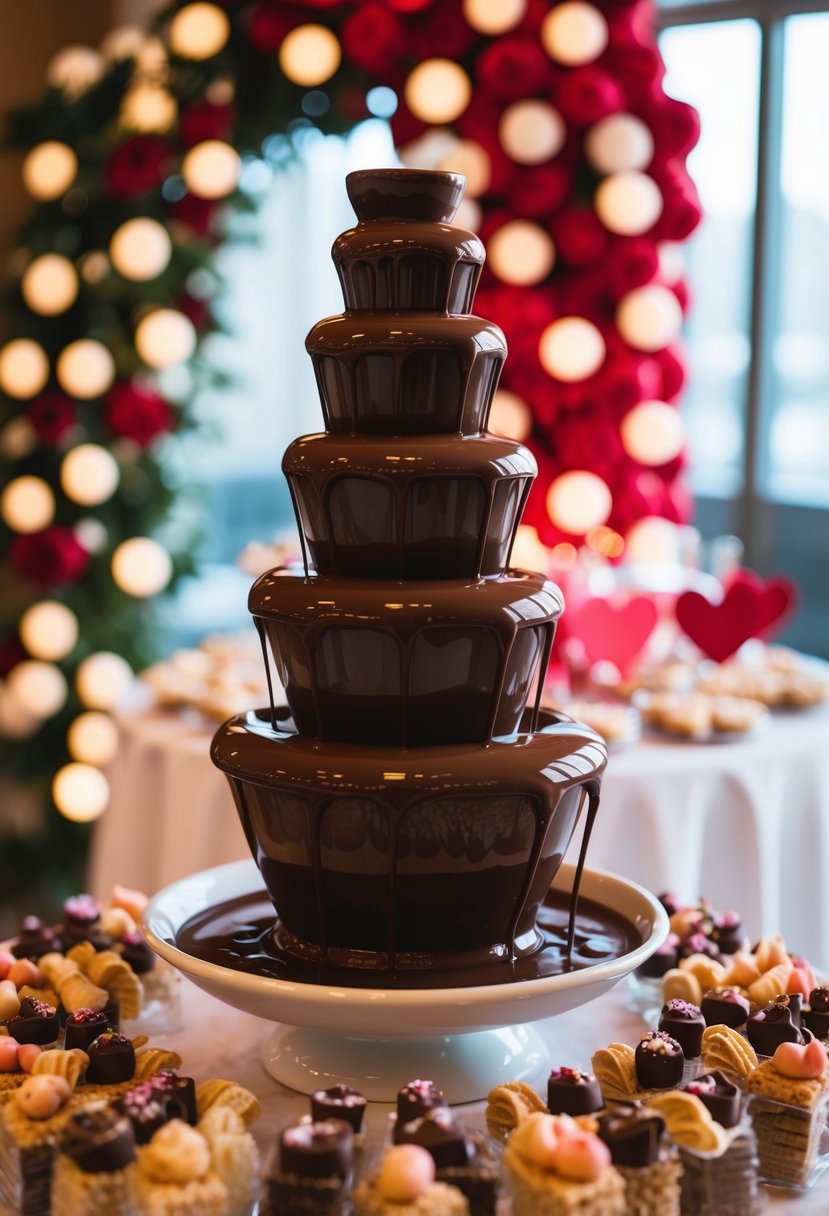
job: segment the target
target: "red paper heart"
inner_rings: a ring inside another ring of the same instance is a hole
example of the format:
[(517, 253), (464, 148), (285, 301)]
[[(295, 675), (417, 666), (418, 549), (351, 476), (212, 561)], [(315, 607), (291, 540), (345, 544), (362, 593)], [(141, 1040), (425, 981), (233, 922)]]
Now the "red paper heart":
[(644, 596), (637, 596), (618, 606), (606, 598), (589, 598), (567, 614), (568, 636), (580, 639), (591, 664), (603, 661), (613, 662), (620, 672), (624, 672), (629, 664), (642, 650), (656, 626), (658, 614), (654, 601)]
[(754, 636), (766, 640), (780, 632), (797, 609), (799, 598), (797, 587), (791, 580), (781, 576), (774, 577), (765, 581), (752, 570), (742, 569), (735, 574), (730, 585), (743, 584), (749, 586), (757, 593), (760, 603), (760, 616)]
[(755, 587), (750, 586), (744, 581), (736, 581), (729, 586), (721, 603), (713, 604), (697, 591), (686, 591), (676, 599), (675, 614), (679, 626), (704, 654), (719, 663), (733, 655), (746, 641), (755, 636), (761, 617), (761, 595)]

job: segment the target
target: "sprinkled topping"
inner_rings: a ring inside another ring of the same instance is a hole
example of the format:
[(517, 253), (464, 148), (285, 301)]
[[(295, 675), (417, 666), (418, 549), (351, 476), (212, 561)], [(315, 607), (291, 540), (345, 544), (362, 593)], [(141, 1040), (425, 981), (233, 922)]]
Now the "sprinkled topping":
[(710, 1094), (716, 1092), (717, 1085), (716, 1080), (712, 1075), (707, 1075), (690, 1082), (684, 1087), (685, 1091), (695, 1095)]
[(56, 1008), (48, 1003), (32, 997), (25, 1001), (21, 1005), (21, 1014), (25, 1016), (48, 1017), (52, 1017), (56, 1012)]
[(666, 1002), (664, 1012), (669, 1012), (687, 1017), (696, 1017), (700, 1011), (697, 1005), (680, 998), (672, 998)]
[(556, 1070), (553, 1070), (550, 1075), (550, 1080), (561, 1081), (573, 1084), (577, 1084), (594, 1080), (591, 1074), (587, 1074), (576, 1068), (564, 1066)]
[(63, 911), (65, 916), (79, 922), (93, 923), (100, 918), (100, 908), (97, 902), (91, 894), (80, 894), (68, 898), (63, 905)]
[(103, 1014), (90, 1008), (83, 1007), (76, 1010), (66, 1019), (74, 1024), (84, 1024), (98, 1022), (106, 1019)]
[(670, 1055), (676, 1055), (682, 1051), (679, 1045), (666, 1031), (649, 1031), (641, 1040), (639, 1046), (645, 1051), (657, 1054)]

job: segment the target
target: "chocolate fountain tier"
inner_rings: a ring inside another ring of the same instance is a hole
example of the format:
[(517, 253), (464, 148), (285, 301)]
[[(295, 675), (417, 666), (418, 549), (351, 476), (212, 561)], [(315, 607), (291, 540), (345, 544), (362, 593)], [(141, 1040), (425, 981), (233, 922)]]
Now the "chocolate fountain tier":
[(346, 186), (349, 199), (359, 220), (370, 221), (392, 218), (401, 218), (439, 223), (450, 223), (462, 200), (466, 184), (464, 175), (443, 171), (394, 168), (356, 170), (346, 176)]
[(211, 751), (213, 762), (227, 774), (248, 843), (279, 915), (279, 948), (300, 957), (359, 967), (419, 969), (468, 966), (531, 954), (541, 941), (535, 926), (537, 911), (559, 867), (588, 793), (594, 800), (607, 752), (601, 739), (586, 727), (544, 713), (542, 729), (482, 745), (440, 746), (424, 752), (323, 742), (293, 733), (284, 710), (273, 729), (266, 710), (233, 718), (215, 734)]
[(332, 246), (332, 256), (342, 288), (347, 310), (416, 311), (469, 314), (485, 258), (484, 246), (475, 234), (464, 229), (428, 222), (389, 219), (362, 224), (341, 234)]
[(310, 566), (321, 574), (398, 579), (474, 578), (501, 573), (507, 562), (513, 539), (537, 466), (531, 451), (512, 441), (489, 436), (412, 436), (391, 438), (325, 434), (301, 437), (288, 448), (282, 466), (289, 482)]
[(402, 434), (479, 433), (485, 429), (491, 402), (506, 354), (506, 341), (499, 327), (476, 316), (443, 316), (427, 313), (376, 314), (355, 312), (326, 318), (311, 329), (305, 343), (315, 368), (326, 430), (336, 432)]
[(260, 577), (250, 590), (249, 609), (260, 631), (268, 638), (282, 685), (300, 733), (344, 742), (416, 747), (443, 743), (482, 742), (494, 735), (511, 735), (517, 728), (534, 679), (546, 669), (556, 621), (563, 610), (562, 592), (542, 575), (512, 570), (492, 579), (397, 582), (329, 576), (305, 578), (273, 570)]

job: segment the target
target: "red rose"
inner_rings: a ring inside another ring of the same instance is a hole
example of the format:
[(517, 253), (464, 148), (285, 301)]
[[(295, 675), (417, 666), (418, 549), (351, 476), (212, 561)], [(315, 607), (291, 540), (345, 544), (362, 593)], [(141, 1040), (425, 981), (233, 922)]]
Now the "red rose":
[(89, 563), (89, 553), (80, 543), (72, 530), (61, 526), (52, 526), (35, 533), (16, 536), (12, 541), (9, 552), (12, 563), (25, 578), (41, 587), (50, 587), (77, 581), (84, 575)]
[(625, 101), (623, 92), (617, 79), (605, 71), (591, 64), (576, 68), (561, 77), (557, 82), (555, 93), (558, 108), (565, 119), (576, 126), (588, 126), (622, 109)]
[(27, 415), (41, 442), (45, 444), (58, 444), (76, 422), (76, 412), (74, 404), (68, 397), (58, 393), (48, 393), (31, 401), (27, 408)]
[(558, 256), (569, 265), (581, 267), (605, 259), (611, 244), (610, 236), (607, 231), (600, 223), (593, 210), (578, 210), (574, 207), (569, 207), (553, 220), (552, 233)]
[(208, 301), (196, 298), (185, 291), (176, 296), (173, 302), (175, 309), (181, 312), (190, 320), (197, 332), (203, 333), (210, 327), (212, 319), (210, 305)]
[[(463, 17), (460, 0), (440, 0), (439, 4), (432, 5), (426, 13), (414, 23), (412, 48), (416, 58), (425, 59), (436, 54), (456, 60), (461, 59), (475, 42), (478, 36)], [(400, 1), (394, 7), (401, 8)]]
[(652, 357), (659, 370), (661, 377), (660, 391), (658, 397), (663, 400), (670, 402), (680, 394), (684, 386), (686, 375), (685, 364), (673, 348), (667, 347), (662, 350), (653, 353)]
[(104, 411), (105, 421), (114, 434), (132, 440), (141, 447), (146, 447), (160, 435), (169, 431), (174, 424), (174, 416), (169, 404), (156, 394), (130, 382), (120, 382), (115, 384), (108, 394)]
[(413, 141), (430, 129), (429, 124), (414, 116), (402, 100), (390, 120), (390, 124), (395, 147), (400, 148)]
[(14, 666), (30, 657), (21, 642), (18, 636), (10, 635), (0, 642), (0, 677), (5, 677)]
[(401, 18), (384, 3), (367, 3), (345, 20), (340, 31), (340, 38), (346, 60), (371, 73), (381, 82), (393, 77), (399, 69), (397, 62), (404, 53), (406, 46), (406, 28)]
[(435, 0), (389, 0), (391, 7), (401, 12), (414, 12), (428, 7), (437, 1)]
[(663, 159), (684, 158), (691, 151), (698, 141), (700, 133), (700, 122), (698, 112), (688, 104), (664, 95), (653, 109), (651, 121), (655, 142), (660, 155)]
[(254, 49), (264, 54), (271, 54), (277, 51), (286, 35), (302, 21), (302, 17), (295, 11), (286, 11), (285, 5), (278, 3), (264, 3), (256, 6), (251, 13), (248, 26), (248, 36)]
[(623, 454), (620, 434), (617, 426), (607, 418), (603, 411), (599, 410), (564, 417), (556, 429), (556, 442), (559, 453), (566, 464), (573, 468), (587, 468), (606, 476), (609, 469)]
[(571, 167), (559, 160), (550, 163), (527, 167), (519, 167), (515, 171), (510, 188), (510, 200), (517, 212), (528, 218), (539, 218), (549, 216), (559, 208), (572, 195), (573, 177)]
[(652, 240), (641, 237), (622, 237), (614, 241), (606, 266), (608, 287), (613, 300), (619, 300), (630, 291), (651, 281), (658, 273), (659, 261), (655, 245)]
[(171, 205), (170, 210), (171, 217), (188, 226), (195, 234), (204, 236), (209, 233), (213, 217), (216, 210), (215, 200), (205, 199), (188, 193), (182, 198)]
[(478, 89), (486, 91), (499, 100), (506, 102), (525, 98), (549, 86), (552, 76), (552, 64), (537, 42), (518, 37), (504, 37), (493, 41), (480, 57), (477, 66)]
[(214, 139), (221, 140), (229, 140), (233, 128), (234, 110), (228, 105), (219, 105), (204, 101), (189, 107), (181, 112), (179, 122), (179, 134), (182, 145), (186, 147), (192, 147), (206, 140)]
[(163, 179), (166, 164), (170, 156), (169, 145), (160, 137), (148, 135), (138, 135), (129, 139), (110, 154), (104, 164), (104, 184), (108, 193), (115, 198), (134, 198), (157, 188)]

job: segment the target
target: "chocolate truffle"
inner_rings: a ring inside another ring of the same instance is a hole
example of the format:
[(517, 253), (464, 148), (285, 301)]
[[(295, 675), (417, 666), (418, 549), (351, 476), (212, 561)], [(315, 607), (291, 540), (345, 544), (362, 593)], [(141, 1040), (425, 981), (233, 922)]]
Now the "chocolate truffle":
[(803, 1011), (802, 1018), (803, 1023), (818, 1039), (822, 1040), (829, 1036), (829, 985), (820, 985), (811, 990), (808, 1000), (808, 1008)]
[(709, 937), (715, 943), (721, 954), (730, 955), (737, 953), (745, 944), (745, 935), (743, 931), (741, 916), (735, 911), (730, 909), (713, 913)]
[(339, 1118), (349, 1123), (356, 1134), (361, 1131), (368, 1100), (363, 1095), (343, 1084), (338, 1084), (329, 1088), (315, 1091), (311, 1096), (311, 1113), (314, 1120), (319, 1121), (331, 1118)]
[(674, 915), (678, 912), (685, 906), (676, 894), (672, 892), (663, 892), (656, 897), (667, 913), (669, 917)]
[(739, 1124), (742, 1108), (741, 1093), (737, 1086), (731, 1083), (719, 1070), (696, 1077), (682, 1088), (687, 1092), (699, 1098), (706, 1107), (714, 1120), (724, 1128), (730, 1128)]
[(393, 1139), (395, 1144), (415, 1144), (427, 1150), (433, 1158), (437, 1170), (442, 1170), (455, 1166), (464, 1166), (469, 1159), (465, 1133), (449, 1106), (438, 1106), (424, 1112), (421, 1116), (404, 1123), (397, 1121), (394, 1128)]
[(135, 1053), (131, 1039), (111, 1031), (106, 1031), (98, 1036), (88, 1047), (87, 1052), (89, 1059), (86, 1076), (89, 1083), (96, 1084), (117, 1084), (131, 1079), (135, 1070)]
[(804, 1037), (795, 1020), (794, 1012), (790, 996), (782, 995), (777, 997), (761, 1010), (749, 1017), (746, 1027), (746, 1033), (750, 1043), (758, 1055), (772, 1056), (780, 1044), (784, 1042), (805, 1043)]
[(121, 939), (116, 948), (124, 960), (136, 975), (146, 974), (154, 968), (156, 963), (156, 955), (138, 931), (126, 933)]
[(98, 951), (108, 948), (111, 944), (111, 938), (100, 929), (101, 909), (91, 894), (80, 894), (68, 898), (63, 904), (63, 918), (60, 936), (65, 950), (82, 941), (90, 941)]
[(717, 944), (702, 932), (696, 932), (680, 940), (678, 951), (679, 959), (686, 958), (694, 954), (701, 954), (717, 960), (720, 952)]
[(8, 1020), (6, 1024), (9, 1034), (19, 1043), (44, 1045), (53, 1043), (58, 1039), (60, 1032), (60, 1019), (56, 1007), (28, 995), (21, 1001), (18, 1013)]
[(106, 1015), (101, 1011), (97, 1011), (87, 1008), (80, 1008), (69, 1014), (66, 1019), (64, 1045), (67, 1050), (77, 1048), (86, 1051), (95, 1038), (110, 1028)]
[(54, 951), (56, 947), (54, 931), (50, 928), (44, 925), (40, 918), (32, 915), (24, 917), (21, 923), (18, 938), (11, 947), (11, 953), (18, 958), (28, 958), (35, 961), (47, 953)]
[(665, 1120), (660, 1114), (634, 1103), (614, 1103), (612, 1108), (598, 1118), (598, 1134), (610, 1150), (613, 1165), (633, 1168), (645, 1168), (657, 1162), (664, 1152)]
[(122, 1169), (135, 1159), (135, 1142), (132, 1126), (128, 1118), (111, 1108), (102, 1106), (91, 1106), (72, 1113), (60, 1142), (60, 1150), (74, 1161), (81, 1170), (88, 1173), (111, 1172)]
[(671, 933), (655, 952), (642, 964), (636, 969), (636, 975), (643, 978), (660, 978), (668, 971), (677, 966), (679, 956), (678, 951), (680, 939), (676, 934)]
[(179, 1076), (173, 1069), (166, 1069), (151, 1075), (144, 1084), (156, 1092), (165, 1104), (167, 1119), (179, 1119), (195, 1127), (198, 1121), (196, 1093), (194, 1078)]
[(299, 1122), (282, 1130), (279, 1141), (279, 1165), (281, 1173), (295, 1176), (301, 1179), (326, 1179), (335, 1178), (341, 1181), (347, 1180), (352, 1166), (354, 1133), (349, 1123), (338, 1119), (329, 1119), (322, 1121)]
[(401, 1088), (397, 1096), (397, 1122), (406, 1122), (419, 1117), (432, 1108), (446, 1106), (447, 1104), (444, 1094), (429, 1080), (415, 1079)]
[(727, 987), (708, 990), (703, 996), (700, 1007), (707, 1026), (723, 1025), (736, 1029), (742, 1027), (747, 1021), (750, 1011), (750, 1001), (736, 989)]
[(657, 1029), (666, 1032), (678, 1042), (686, 1059), (693, 1059), (700, 1055), (702, 1048), (702, 1036), (706, 1026), (706, 1022), (699, 1007), (682, 999), (671, 999), (663, 1006)]
[(604, 1103), (598, 1082), (593, 1075), (574, 1068), (563, 1067), (553, 1070), (549, 1075), (547, 1089), (547, 1104), (549, 1112), (554, 1115), (566, 1114), (574, 1117), (595, 1112), (603, 1107)]
[(146, 1083), (141, 1083), (130, 1090), (113, 1104), (116, 1109), (130, 1120), (136, 1144), (143, 1145), (148, 1143), (156, 1131), (168, 1121), (166, 1103), (163, 1094)]
[(684, 1055), (680, 1044), (666, 1032), (659, 1030), (648, 1032), (636, 1046), (634, 1060), (637, 1079), (643, 1089), (662, 1089), (677, 1086), (682, 1082), (684, 1063)]

